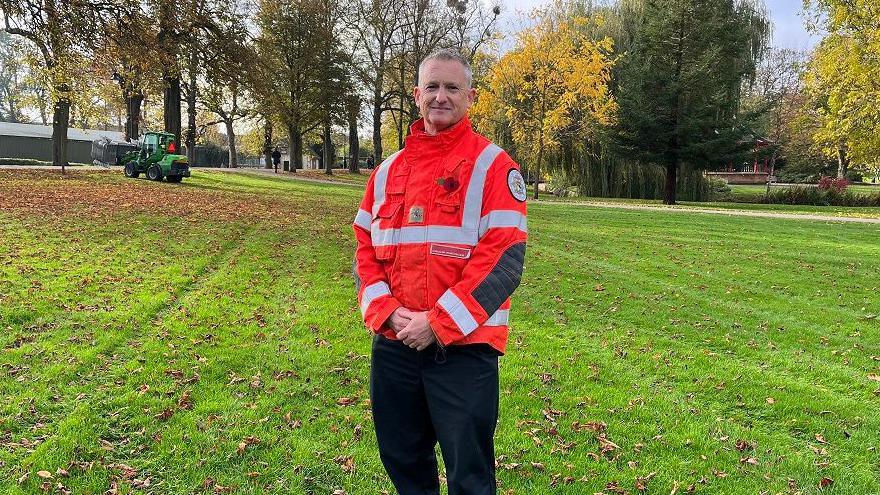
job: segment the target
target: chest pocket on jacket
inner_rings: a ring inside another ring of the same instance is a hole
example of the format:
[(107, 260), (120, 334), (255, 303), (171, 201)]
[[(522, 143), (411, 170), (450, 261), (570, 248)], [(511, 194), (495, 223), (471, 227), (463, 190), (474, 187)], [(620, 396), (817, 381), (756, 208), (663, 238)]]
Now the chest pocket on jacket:
[(461, 201), (458, 192), (448, 194), (439, 194), (435, 197), (434, 208), (437, 223), (444, 225), (452, 225), (459, 226), (461, 223)]
[(435, 221), (442, 225), (461, 225), (461, 197), (463, 193), (464, 186), (461, 180), (461, 174), (462, 170), (467, 163), (467, 159), (452, 157), (445, 162), (441, 172), (442, 176), (441, 178), (442, 182), (438, 181), (434, 198), (433, 210), (436, 216)]
[(398, 195), (388, 195), (386, 202), (381, 205), (378, 210), (372, 221), (371, 228), (371, 238), (377, 259), (383, 261), (392, 260), (395, 255), (400, 236), (400, 229), (402, 222), (402, 216), (403, 194)]

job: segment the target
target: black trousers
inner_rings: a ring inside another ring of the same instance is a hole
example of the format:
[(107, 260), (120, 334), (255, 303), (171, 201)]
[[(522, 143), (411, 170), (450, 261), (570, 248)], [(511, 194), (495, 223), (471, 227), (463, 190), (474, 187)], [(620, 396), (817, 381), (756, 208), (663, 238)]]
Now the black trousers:
[(373, 340), (370, 385), (372, 407), (380, 456), (390, 478), (400, 495), (436, 495), (440, 493), (437, 461), (434, 448), (439, 441), (447, 473), (449, 495), (480, 495), (496, 493), (494, 443), (494, 433), (498, 415), (499, 394), (498, 375), (498, 352), (484, 344), (452, 346), (440, 350), (435, 344), (420, 352), (401, 343), (378, 335)]

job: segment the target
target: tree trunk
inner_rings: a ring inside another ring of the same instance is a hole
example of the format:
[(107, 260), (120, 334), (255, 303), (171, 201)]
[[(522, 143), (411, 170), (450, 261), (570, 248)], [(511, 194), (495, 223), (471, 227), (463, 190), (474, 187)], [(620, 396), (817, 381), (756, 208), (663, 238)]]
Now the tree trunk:
[(164, 98), (164, 123), (166, 131), (175, 135), (175, 142), (179, 144), (181, 135), (181, 99), (180, 78), (167, 76), (164, 79), (165, 83)]
[(382, 90), (383, 78), (380, 71), (377, 75), (377, 81), (374, 87), (373, 94), (373, 117), (372, 138), (374, 151), (373, 156), (375, 163), (380, 163), (382, 159), (382, 155), (383, 151), (381, 131), (382, 101)]
[(349, 165), (348, 169), (350, 173), (359, 173), (359, 141), (357, 131), (357, 112), (351, 112), (349, 116)]
[(128, 96), (126, 104), (126, 114), (125, 137), (126, 141), (130, 141), (137, 140), (139, 133), (139, 123), (141, 106), (145, 96), (139, 92)]
[(847, 156), (847, 152), (846, 148), (844, 144), (840, 144), (837, 149), (838, 167), (837, 174), (837, 178), (846, 178), (849, 160)]
[(542, 163), (543, 155), (543, 138), (539, 146), (538, 157), (535, 168), (533, 178), (535, 182), (534, 187), (534, 199), (537, 200), (539, 195), (539, 191), (540, 173)]
[(663, 204), (672, 205), (676, 204), (676, 197), (677, 175), (678, 167), (679, 169), (678, 159), (676, 158), (672, 163), (667, 164)]
[(765, 194), (765, 199), (768, 203), (769, 201), (771, 185), (773, 178), (775, 174), (775, 163), (777, 158), (777, 154), (775, 151), (771, 154), (770, 163), (770, 169), (767, 180), (767, 186)]
[(48, 109), (46, 103), (47, 96), (45, 90), (40, 88), (36, 88), (35, 90), (37, 94), (37, 104), (39, 109), (40, 117), (42, 125), (48, 125)]
[(265, 116), (263, 153), (264, 155), (264, 169), (273, 169), (272, 154), (272, 149), (273, 127), (271, 119), (267, 116)]
[(191, 49), (189, 65), (188, 69), (189, 75), (189, 79), (187, 83), (187, 112), (188, 118), (186, 138), (187, 160), (190, 166), (195, 166), (195, 154), (197, 130), (197, 120), (196, 122), (197, 110), (196, 106), (198, 90), (197, 84), (198, 62), (198, 55), (195, 49)]
[(303, 155), (304, 153), (303, 135), (297, 128), (295, 131), (295, 142), (296, 152), (292, 159), (292, 170), (295, 171), (298, 169), (304, 169)]
[(332, 175), (332, 169), (335, 159), (335, 153), (333, 149), (333, 144), (331, 138), (331, 126), (329, 121), (324, 121), (323, 138), (323, 158), (325, 174)]
[(68, 131), (70, 112), (70, 102), (66, 97), (62, 97), (54, 104), (53, 113), (53, 166), (61, 166), (62, 174), (66, 173), (67, 154)]
[(400, 97), (400, 102), (399, 106), (400, 116), (397, 122), (398, 126), (398, 149), (403, 149), (404, 145), (404, 135), (403, 131), (404, 123), (404, 118), (407, 114), (404, 109), (404, 99)]
[(299, 157), (299, 161), (301, 164), (302, 156), (302, 138), (297, 127), (294, 125), (288, 125), (289, 147), (290, 152), (289, 155), (289, 167), (291, 172), (296, 172), (297, 161), (296, 157)]
[(235, 138), (235, 133), (232, 119), (228, 119), (224, 121), (224, 123), (226, 128), (228, 141), (229, 164), (229, 168), (237, 168), (237, 154)]

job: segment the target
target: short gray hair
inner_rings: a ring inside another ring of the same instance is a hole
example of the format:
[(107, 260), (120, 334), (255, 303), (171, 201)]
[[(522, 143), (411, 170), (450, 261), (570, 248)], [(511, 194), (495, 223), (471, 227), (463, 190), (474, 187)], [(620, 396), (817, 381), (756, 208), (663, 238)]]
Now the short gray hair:
[(469, 61), (458, 51), (450, 49), (441, 49), (433, 52), (422, 60), (419, 66), (419, 77), (421, 77), (421, 73), (425, 67), (426, 63), (432, 60), (445, 61), (455, 61), (461, 64), (464, 69), (467, 86), (469, 89), (472, 85), (473, 81), (473, 73)]

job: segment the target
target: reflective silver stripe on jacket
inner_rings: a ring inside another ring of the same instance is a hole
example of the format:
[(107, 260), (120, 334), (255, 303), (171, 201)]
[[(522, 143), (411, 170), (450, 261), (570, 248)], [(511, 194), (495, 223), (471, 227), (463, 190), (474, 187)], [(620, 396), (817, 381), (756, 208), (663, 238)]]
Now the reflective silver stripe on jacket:
[(483, 197), (488, 170), (497, 157), (503, 150), (493, 143), (489, 143), (480, 153), (477, 158), (468, 184), (463, 211), (462, 222), (462, 228), (466, 230), (477, 231), (479, 227), (479, 223), (482, 209)]
[(410, 226), (397, 229), (381, 229), (376, 225), (371, 227), (371, 239), (374, 246), (385, 246), (403, 244), (418, 244), (430, 242), (442, 242), (475, 246), (490, 228), (498, 228), (513, 227), (527, 233), (527, 217), (518, 212), (510, 210), (494, 210), (479, 220), (479, 231), (474, 231), (460, 227), (448, 226)]
[(447, 313), (451, 317), (463, 335), (467, 335), (474, 331), (478, 326), (476, 321), (460, 299), (453, 293), (451, 289), (447, 289), (447, 291), (439, 298), (438, 303)]
[(404, 150), (399, 150), (385, 159), (381, 164), (378, 171), (376, 173), (374, 181), (374, 197), (372, 209), (372, 216), (374, 217), (385, 200), (385, 192), (388, 174), (391, 166), (396, 159), (402, 152)]
[(478, 240), (478, 235), (477, 231), (469, 232), (459, 227), (449, 226), (410, 226), (397, 229), (380, 229), (374, 225), (371, 231), (371, 239), (373, 246), (388, 246), (402, 244), (422, 244), (430, 242), (461, 244), (475, 246)]
[(362, 228), (368, 231), (371, 229), (371, 223), (372, 217), (370, 213), (364, 210), (359, 209), (357, 214), (354, 220), (353, 224)]
[(484, 324), (484, 326), (496, 326), (507, 325), (509, 320), (509, 310), (505, 309), (498, 309)]
[(383, 281), (379, 281), (367, 286), (362, 293), (360, 309), (363, 316), (366, 317), (366, 312), (372, 302), (379, 297), (392, 294), (387, 283)]
[(526, 216), (517, 211), (511, 210), (493, 210), (481, 218), (479, 224), (479, 236), (481, 239), (488, 229), (495, 228), (514, 227), (526, 233), (527, 233), (527, 221)]

